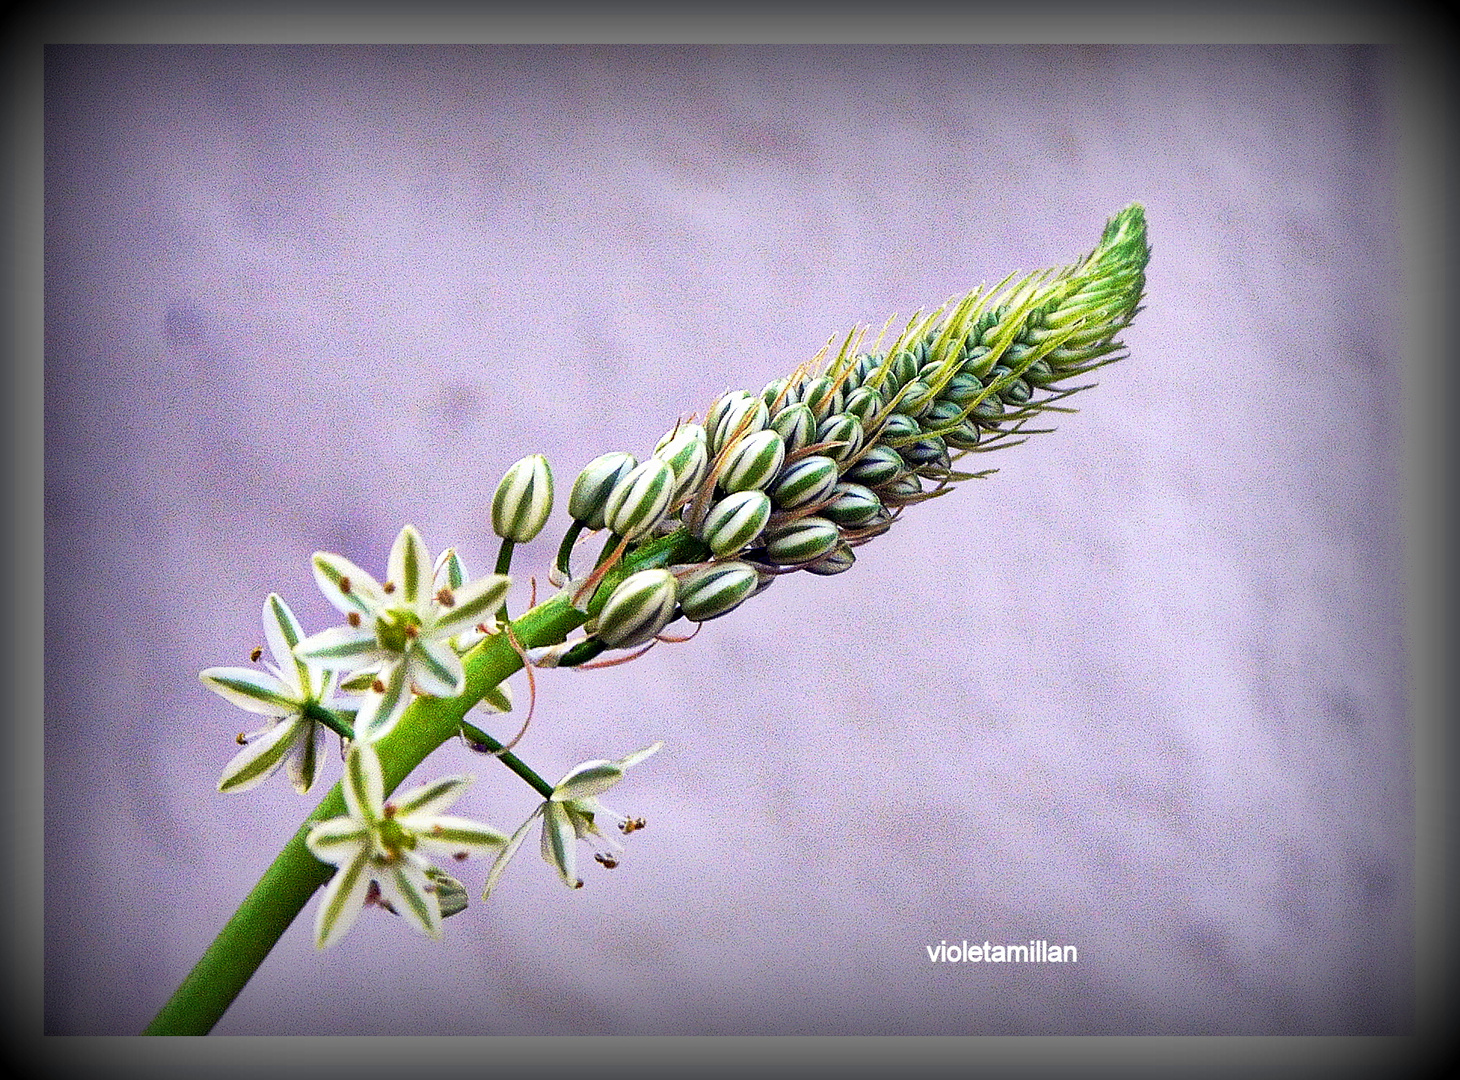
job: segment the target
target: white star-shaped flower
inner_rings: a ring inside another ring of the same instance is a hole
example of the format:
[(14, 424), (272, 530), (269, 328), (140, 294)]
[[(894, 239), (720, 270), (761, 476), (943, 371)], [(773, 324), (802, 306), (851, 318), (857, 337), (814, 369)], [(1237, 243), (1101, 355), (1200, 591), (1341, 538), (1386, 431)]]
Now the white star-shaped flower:
[(468, 640), (478, 623), (492, 623), (510, 584), (508, 576), (492, 574), (454, 587), (445, 580), (452, 573), (449, 562), (441, 565), (443, 582), (438, 583), (429, 554), (417, 530), (408, 524), (397, 537), (389, 556), (387, 578), (383, 585), (343, 556), (323, 552), (313, 555), (315, 578), (325, 596), (347, 617), (347, 626), (328, 629), (298, 643), (295, 656), (333, 670), (373, 670), (375, 676), (366, 692), (354, 725), (356, 740), (369, 742), (381, 737), (393, 727), (410, 703), (413, 692), (440, 697), (455, 697), (463, 690), (465, 675), (454, 641)]
[(208, 668), (199, 674), (203, 684), (240, 708), (272, 718), (270, 726), (251, 735), (239, 735), (246, 747), (231, 760), (218, 783), (221, 792), (247, 791), (261, 783), (287, 762), (290, 781), (299, 792), (308, 793), (317, 779), (326, 729), (319, 719), (322, 711), (330, 708), (334, 675), (315, 662), (298, 657), (293, 650), (304, 636), (291, 610), (277, 594), (269, 594), (263, 605), (263, 621), (266, 641), (275, 662), (266, 664), (268, 671), (229, 667)]
[[(495, 888), (506, 866), (519, 849), (537, 818), (542, 817), (541, 852), (545, 861), (554, 866), (562, 880), (571, 888), (580, 888), (583, 884), (576, 871), (576, 840), (598, 837), (615, 851), (623, 850), (622, 845), (599, 830), (595, 818), (603, 817), (613, 820), (625, 835), (643, 827), (643, 819), (629, 818), (602, 805), (595, 797), (622, 780), (627, 769), (658, 751), (663, 743), (656, 743), (616, 761), (594, 760), (581, 763), (568, 772), (553, 788), (550, 798), (540, 804), (516, 831), (498, 856), (489, 872), (483, 896), (485, 901)], [(610, 852), (599, 851), (595, 856), (600, 863), (610, 867), (617, 865), (617, 858)]]
[(442, 914), (435, 877), (439, 872), (424, 855), (434, 853), (458, 859), (498, 851), (509, 841), (505, 833), (474, 821), (440, 814), (474, 779), (468, 776), (448, 777), (414, 789), (388, 802), (384, 799), (381, 766), (372, 743), (354, 743), (347, 758), (342, 788), (349, 814), (313, 825), (305, 842), (317, 859), (339, 867), (323, 891), (315, 923), (316, 946), (322, 949), (334, 943), (351, 928), (371, 893), (371, 882), (379, 889), (379, 899), (431, 938), (440, 938)]

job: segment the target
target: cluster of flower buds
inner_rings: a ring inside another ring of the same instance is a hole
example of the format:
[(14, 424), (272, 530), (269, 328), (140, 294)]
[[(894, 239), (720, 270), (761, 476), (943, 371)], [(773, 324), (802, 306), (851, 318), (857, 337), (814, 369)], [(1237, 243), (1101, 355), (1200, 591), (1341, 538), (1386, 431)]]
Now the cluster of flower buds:
[[(861, 351), (862, 333), (853, 332), (829, 361), (823, 356), (756, 393), (734, 390), (713, 402), (701, 423), (679, 423), (643, 462), (624, 452), (607, 453), (587, 464), (573, 486), (568, 506), (573, 525), (559, 552), (557, 571), (566, 580), (572, 546), (581, 530), (609, 530), (611, 539), (589, 584), (613, 586), (590, 602), (594, 589), (572, 583), (590, 614), (591, 649), (559, 649), (552, 660), (579, 663), (600, 648), (628, 648), (649, 642), (678, 616), (698, 623), (725, 614), (787, 572), (836, 575), (853, 567), (856, 547), (889, 530), (907, 506), (941, 495), (954, 482), (990, 473), (954, 471), (957, 458), (1016, 444), (1035, 431), (1029, 420), (1082, 388), (1065, 382), (1122, 357), (1117, 336), (1138, 311), (1149, 252), (1142, 209), (1136, 204), (1111, 219), (1097, 248), (1078, 264), (971, 294), (931, 314), (915, 317), (889, 347)], [(673, 561), (615, 579), (607, 575), (616, 558), (670, 536)]]

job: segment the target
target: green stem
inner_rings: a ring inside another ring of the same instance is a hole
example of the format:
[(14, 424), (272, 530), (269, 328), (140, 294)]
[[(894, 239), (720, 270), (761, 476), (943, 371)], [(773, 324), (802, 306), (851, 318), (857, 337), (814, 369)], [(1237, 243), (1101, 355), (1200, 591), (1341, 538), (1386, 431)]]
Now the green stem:
[(460, 728), (471, 744), (473, 749), (481, 749), (494, 755), (545, 798), (551, 798), (553, 788), (543, 778), (514, 755), (504, 749), (505, 745), (472, 724), (463, 721)]
[[(346, 814), (341, 787), (336, 784), (299, 828), (144, 1033), (158, 1035), (201, 1035), (211, 1030), (313, 894), (333, 874), (333, 868), (315, 859), (304, 842), (312, 823)], [(463, 729), (465, 715), (483, 696), (522, 667), (522, 660), (505, 632), (486, 639), (463, 657), (467, 686), (456, 699), (417, 697), (393, 730), (375, 744), (382, 764), (386, 794), (392, 792), (434, 750)], [(573, 607), (567, 594), (561, 593), (524, 614), (512, 624), (513, 635), (524, 649), (560, 643), (587, 620), (587, 614)], [(614, 584), (635, 569), (701, 560), (707, 549), (683, 530), (644, 545), (608, 574), (589, 608), (599, 608)], [(546, 782), (510, 755), (502, 755), (505, 763), (546, 796)], [(491, 745), (495, 740), (478, 731), (471, 736)]]
[[(494, 572), (499, 575), (509, 575), (515, 544), (511, 539), (503, 538), (499, 550)], [(508, 609), (505, 598), (497, 614), (499, 622), (506, 623), (508, 619)]]
[(578, 538), (584, 527), (584, 522), (574, 520), (564, 537), (556, 554), (555, 563), (556, 568), (563, 576), (565, 580), (571, 578), (571, 555)]

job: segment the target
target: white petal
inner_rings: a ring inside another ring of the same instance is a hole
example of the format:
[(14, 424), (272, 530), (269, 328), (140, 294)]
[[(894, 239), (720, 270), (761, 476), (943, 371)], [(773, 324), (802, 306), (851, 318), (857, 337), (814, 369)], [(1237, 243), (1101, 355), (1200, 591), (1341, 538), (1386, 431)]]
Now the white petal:
[(371, 879), (369, 858), (362, 855), (338, 869), (323, 891), (315, 923), (315, 942), (317, 948), (323, 949), (337, 942), (353, 925), (363, 907)]
[(395, 540), (388, 560), (387, 577), (397, 590), (391, 597), (392, 604), (402, 603), (416, 609), (430, 594), (432, 585), (430, 556), (419, 533), (413, 525), (406, 525)]
[(401, 916), (428, 936), (437, 939), (442, 937), (441, 914), (432, 883), (421, 865), (412, 859), (402, 859), (392, 865), (377, 877), (381, 890), (382, 898), (391, 903)]
[(465, 673), (461, 660), (447, 641), (430, 640), (421, 636), (412, 645), (407, 654), (407, 663), (410, 673), (410, 681), (422, 692), (435, 697), (454, 697), (460, 694), (465, 684)]
[(380, 693), (372, 690), (365, 694), (355, 720), (353, 729), (357, 740), (363, 742), (372, 742), (384, 736), (394, 727), (413, 700), (409, 685), (407, 664), (397, 663), (379, 673), (384, 689)]
[(619, 761), (620, 766), (626, 770), (651, 756), (663, 747), (663, 743), (660, 741), (626, 756)]
[(545, 817), (541, 845), (543, 859), (555, 867), (565, 884), (573, 889), (582, 885), (576, 873), (576, 837), (574, 828), (562, 804), (549, 801), (546, 805), (544, 813)]
[(378, 661), (387, 655), (378, 645), (373, 628), (344, 626), (330, 628), (303, 639), (295, 648), (295, 658), (332, 670), (351, 670)]
[(392, 799), (397, 819), (403, 822), (409, 817), (430, 818), (438, 814), (457, 799), (473, 781), (474, 777), (461, 775), (444, 777), (434, 782), (416, 787), (407, 792)]
[(466, 630), (480, 623), (492, 625), (511, 585), (511, 577), (491, 574), (470, 582), (453, 591), (453, 602), (451, 606), (435, 605), (432, 625), (435, 636), (445, 636)]
[(293, 750), (304, 728), (314, 728), (311, 721), (297, 720), (293, 722), (281, 722), (251, 741), (230, 761), (219, 781), (218, 788), (219, 792), (242, 792), (256, 787), (276, 771)]
[(264, 602), (263, 622), (266, 641), (282, 676), (301, 696), (309, 691), (311, 681), (309, 666), (294, 656), (293, 649), (305, 636), (291, 609), (277, 594), (270, 593)]
[(417, 839), (417, 852), (426, 851), (454, 858), (464, 854), (470, 857), (498, 852), (510, 841), (506, 834), (488, 825), (471, 820), (452, 816), (439, 816), (428, 820), (414, 819), (401, 821), (402, 825), (410, 829)]
[(435, 586), (439, 589), (445, 587), (454, 591), (462, 587), (469, 578), (455, 548), (448, 548), (442, 552), (436, 561), (433, 577)]
[(371, 830), (367, 824), (352, 817), (337, 817), (312, 825), (306, 837), (306, 844), (313, 855), (322, 862), (338, 866), (346, 865), (358, 858), (369, 854), (372, 845)]
[(617, 762), (595, 760), (578, 764), (554, 786), (551, 798), (554, 802), (586, 799), (603, 792), (615, 785), (624, 775), (623, 767)]
[(316, 552), (312, 559), (315, 579), (323, 594), (330, 603), (343, 613), (357, 612), (365, 616), (373, 617), (373, 612), (384, 605), (384, 595), (378, 582), (370, 575), (342, 556), (326, 552)]
[(352, 746), (345, 762), (342, 791), (350, 817), (360, 821), (369, 822), (377, 821), (382, 817), (383, 791), (384, 787), (382, 773), (377, 753), (370, 743), (357, 740)]
[(209, 668), (199, 674), (204, 685), (232, 703), (250, 712), (277, 718), (299, 712), (300, 705), (283, 682), (270, 673), (244, 668)]
[(287, 759), (287, 769), (291, 784), (300, 794), (307, 794), (314, 786), (321, 772), (326, 729), (320, 724), (308, 722), (308, 731), (301, 731), (292, 744), (292, 750)]
[(494, 890), (507, 865), (516, 854), (537, 817), (542, 814), (547, 803), (538, 806), (524, 823), (519, 827), (499, 854), (488, 873), (482, 899), (486, 901)]

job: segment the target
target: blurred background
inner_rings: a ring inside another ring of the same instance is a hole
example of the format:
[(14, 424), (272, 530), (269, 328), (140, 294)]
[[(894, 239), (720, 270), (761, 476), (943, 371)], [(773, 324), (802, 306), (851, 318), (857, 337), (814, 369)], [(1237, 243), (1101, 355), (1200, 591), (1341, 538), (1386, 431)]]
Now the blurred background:
[[(495, 556), (489, 499), (504, 468), (528, 452), (549, 455), (563, 497), (581, 465), (608, 449), (645, 455), (663, 432), (728, 388), (758, 389), (854, 326), (927, 309), (982, 282), (1078, 259), (1124, 204), (1144, 203), (1155, 254), (1127, 360), (1105, 369), (1056, 432), (986, 459), (1001, 472), (911, 512), (836, 579), (796, 575), (685, 643), (607, 671), (539, 673), (536, 718), (518, 753), (551, 780), (579, 761), (666, 743), (604, 800), (649, 821), (612, 874), (587, 862), (585, 889), (570, 893), (528, 845), (488, 904), (476, 903), (487, 866), (466, 866), (473, 905), (433, 944), (381, 911), (367, 912), (339, 948), (315, 954), (310, 904), (216, 1029), (235, 1034), (1360, 1034), (1411, 1030), (1413, 803), (1403, 635), (1396, 55), (1383, 48), (645, 47), (64, 47), (46, 50), (46, 1031), (127, 1034), (145, 1026), (314, 803), (278, 777), (248, 795), (215, 793), (236, 733), (258, 725), (198, 684), (202, 667), (247, 664), (267, 592), (280, 591), (310, 632), (335, 622), (308, 569), (313, 550), (336, 550), (377, 574), (402, 523), (486, 572)], [(449, 743), (417, 775), (477, 774), (458, 811), (511, 830), (534, 808), (532, 791), (495, 763)], [(1037, 939), (1078, 946), (1077, 965), (931, 964), (930, 944)], [(561, 502), (548, 531), (517, 554), (518, 579), (544, 573), (567, 519)], [(481, 722), (507, 738), (522, 714)]]

